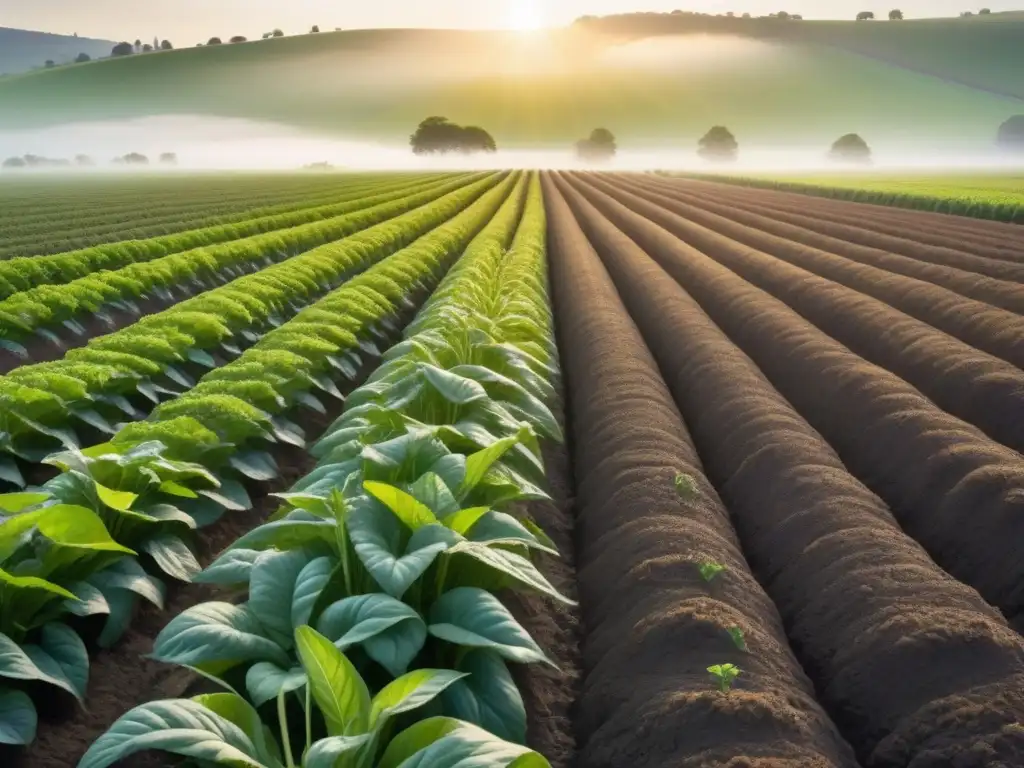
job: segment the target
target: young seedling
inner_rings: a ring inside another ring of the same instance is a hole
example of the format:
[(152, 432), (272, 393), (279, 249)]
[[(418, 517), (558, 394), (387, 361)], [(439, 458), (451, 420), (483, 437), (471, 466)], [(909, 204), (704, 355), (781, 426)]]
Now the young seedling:
[(740, 651), (746, 651), (747, 649), (743, 630), (737, 626), (732, 626), (728, 630), (733, 642)]
[(726, 570), (726, 566), (713, 561), (705, 561), (700, 563), (699, 568), (701, 576), (706, 582), (710, 583), (721, 573)]
[(717, 683), (720, 691), (727, 694), (731, 688), (733, 682), (741, 672), (740, 668), (732, 664), (724, 664), (720, 665), (712, 665), (706, 669), (712, 676)]
[(682, 473), (676, 473), (674, 481), (676, 492), (680, 499), (684, 501), (689, 501), (697, 497), (698, 489), (692, 476)]

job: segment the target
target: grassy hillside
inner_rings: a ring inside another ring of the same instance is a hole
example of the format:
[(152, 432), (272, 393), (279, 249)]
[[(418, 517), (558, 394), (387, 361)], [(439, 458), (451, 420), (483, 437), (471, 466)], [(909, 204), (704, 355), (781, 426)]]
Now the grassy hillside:
[[(607, 125), (625, 142), (692, 144), (711, 124), (725, 123), (745, 142), (821, 145), (848, 131), (862, 132), (872, 141), (959, 141), (967, 145), (990, 146), (1000, 122), (1024, 109), (1024, 99), (923, 73), (924, 66), (895, 66), (895, 55), (919, 49), (907, 42), (934, 28), (925, 22), (855, 24), (751, 22), (741, 36), (739, 20), (729, 19), (730, 29), (610, 28), (594, 31), (578, 28), (537, 36), (472, 31), (390, 30), (340, 32), (150, 54), (31, 74), (0, 81), (0, 129), (40, 127), (70, 121), (188, 113), (269, 120), (314, 130), (403, 142), (418, 121), (431, 113), (486, 126), (504, 146), (567, 143), (598, 125)], [(1001, 40), (1003, 26), (1021, 31), (1024, 25), (947, 21), (943, 26), (969, 32), (978, 57), (946, 46), (945, 68), (959, 67), (959, 80), (977, 82), (993, 67), (979, 52), (997, 50), (972, 30), (994, 30)], [(850, 52), (875, 32), (878, 49), (890, 43), (888, 58)], [(1018, 50), (998, 48), (997, 59), (1024, 72), (1024, 45)], [(1024, 82), (1006, 77), (1024, 91)]]
[(14, 74), (28, 71), (35, 67), (42, 67), (47, 60), (51, 60), (58, 64), (70, 63), (81, 53), (85, 53), (92, 57), (108, 56), (114, 43), (109, 41), (58, 35), (0, 27), (0, 74)]

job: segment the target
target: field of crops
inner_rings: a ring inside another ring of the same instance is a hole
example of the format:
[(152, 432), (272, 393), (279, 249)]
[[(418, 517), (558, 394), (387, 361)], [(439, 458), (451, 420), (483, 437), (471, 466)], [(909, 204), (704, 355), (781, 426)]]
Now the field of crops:
[[(0, 765), (20, 768), (199, 765), (257, 768), (667, 768), (673, 766), (864, 768), (1011, 768), (1024, 762), (1024, 322), (1024, 239), (1016, 225), (640, 174), (494, 173), (456, 175), (328, 176), (283, 182), (221, 180), (219, 214), (200, 183), (90, 207), (88, 194), (33, 198), (0, 222), (30, 243), (0, 265), (0, 491)], [(88, 232), (101, 239), (78, 251), (46, 246)], [(28, 225), (49, 216), (59, 237)], [(115, 239), (154, 226), (145, 240)]]
[(1007, 222), (1024, 223), (1024, 176), (1012, 173), (923, 175), (884, 173), (847, 173), (843, 174), (808, 174), (800, 176), (761, 176), (735, 177), (716, 175), (697, 175), (693, 177), (719, 181), (757, 188), (811, 195), (833, 199), (945, 213)]

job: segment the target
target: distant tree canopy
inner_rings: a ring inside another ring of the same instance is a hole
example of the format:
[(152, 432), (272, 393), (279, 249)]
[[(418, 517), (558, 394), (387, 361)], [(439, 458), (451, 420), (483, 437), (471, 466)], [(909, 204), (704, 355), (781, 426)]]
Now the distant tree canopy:
[(871, 152), (869, 147), (862, 137), (854, 133), (850, 133), (839, 138), (832, 145), (829, 155), (834, 160), (845, 162), (868, 163), (871, 158)]
[(899, 9), (894, 9), (889, 12), (888, 16), (889, 20), (903, 20), (904, 16), (903, 12)]
[(143, 52), (150, 52), (154, 51), (154, 47), (150, 44), (146, 43), (143, 47)]
[(132, 152), (119, 157), (114, 158), (114, 164), (140, 165), (149, 165), (149, 160), (147, 156), (136, 152)]
[(75, 162), (77, 166), (84, 167), (90, 167), (95, 165), (94, 160), (90, 156), (82, 154), (78, 154), (75, 158)]
[(283, 37), (284, 35), (283, 31), (280, 29), (276, 29), (271, 33), (273, 37)]
[(410, 138), (410, 144), (415, 154), (427, 154), (457, 152), (469, 153), (484, 152), (495, 152), (497, 148), (493, 137), (483, 128), (476, 126), (461, 126), (453, 123), (444, 117), (433, 116), (426, 119), (419, 124), (416, 131)]
[(1002, 124), (999, 129), (997, 135), (997, 144), (1003, 148), (1015, 151), (1024, 152), (1024, 114), (1019, 114), (1011, 117)]
[(176, 165), (178, 161), (176, 153), (170, 152), (164, 152), (159, 157), (159, 163), (166, 165)]
[(869, 11), (863, 11), (858, 13), (856, 17), (856, 21), (874, 20), (875, 16), (874, 12)]
[(241, 35), (237, 35), (230, 38), (230, 43), (235, 44), (247, 42), (247, 37)]
[(319, 33), (320, 29), (318, 25), (313, 25), (310, 31), (311, 34)]
[(222, 40), (218, 37), (211, 37), (206, 44), (209, 46), (214, 45), (218, 45), (222, 44)]
[(75, 63), (84, 63), (89, 62), (93, 59), (86, 53), (82, 52), (75, 58)]
[(979, 12), (980, 15), (990, 15), (991, 13), (991, 9), (989, 8), (981, 8)]
[(736, 159), (738, 152), (738, 143), (733, 134), (725, 126), (714, 126), (700, 139), (698, 153), (702, 157), (709, 160), (722, 161), (730, 161)]
[(170, 41), (165, 39), (160, 44), (160, 50), (173, 50), (173, 45)]
[(589, 137), (576, 142), (576, 150), (578, 157), (589, 162), (607, 160), (614, 156), (618, 150), (614, 135), (608, 129), (602, 128), (594, 129)]
[(47, 60), (44, 65), (46, 69), (54, 68), (56, 65), (54, 61), (52, 60)]
[(128, 42), (121, 42), (113, 47), (111, 54), (114, 57), (131, 55), (135, 52), (132, 44)]

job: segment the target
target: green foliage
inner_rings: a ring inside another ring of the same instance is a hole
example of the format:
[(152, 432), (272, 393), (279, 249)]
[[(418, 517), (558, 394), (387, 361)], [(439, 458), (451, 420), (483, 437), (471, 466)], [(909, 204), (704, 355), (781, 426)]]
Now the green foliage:
[(719, 690), (723, 693), (727, 693), (730, 691), (734, 681), (740, 675), (742, 670), (734, 664), (722, 664), (709, 666), (707, 669), (718, 686)]
[(741, 651), (746, 651), (747, 649), (745, 637), (743, 630), (737, 626), (729, 627), (729, 633), (732, 640), (737, 649)]
[(722, 573), (727, 570), (726, 566), (713, 561), (704, 561), (699, 564), (699, 569), (701, 576), (705, 582), (711, 583), (717, 577)]

